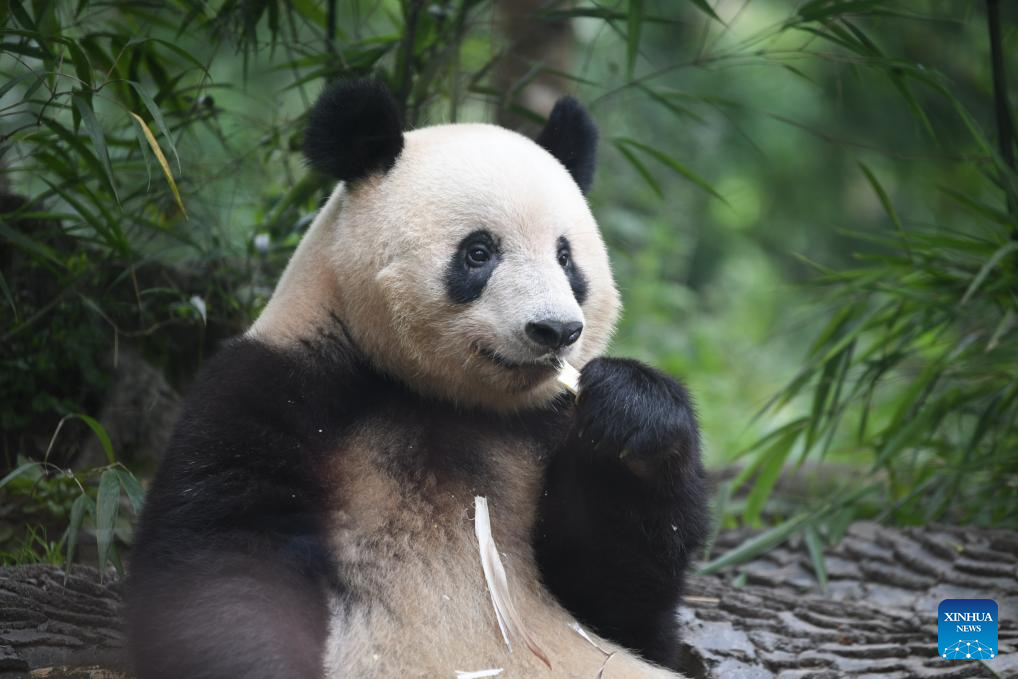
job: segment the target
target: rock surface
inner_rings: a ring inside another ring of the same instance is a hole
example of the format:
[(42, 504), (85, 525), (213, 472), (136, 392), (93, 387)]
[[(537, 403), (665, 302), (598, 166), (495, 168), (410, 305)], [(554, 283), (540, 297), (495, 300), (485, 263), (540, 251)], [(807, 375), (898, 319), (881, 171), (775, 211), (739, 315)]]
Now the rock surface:
[(39, 565), (0, 568), (0, 678), (31, 677), (110, 679), (120, 676), (110, 669), (118, 667), (122, 651), (122, 636), (119, 619), (120, 587), (117, 581), (100, 583), (98, 571), (85, 567), (74, 567), (69, 574), (55, 566)]
[[(722, 576), (694, 576), (680, 614), (685, 622), (685, 640), (691, 675), (703, 677), (830, 677), (855, 676), (886, 677), (1018, 677), (1018, 535), (1014, 532), (938, 526), (894, 530), (865, 522), (853, 525), (839, 545), (826, 551), (825, 562), (829, 580), (826, 593), (821, 591), (806, 546), (792, 541)], [(941, 659), (937, 653), (937, 606), (946, 598), (991, 598), (999, 604), (999, 654), (991, 660), (958, 661)], [(715, 556), (739, 544), (747, 534), (721, 534), (714, 549)]]
[[(775, 676), (783, 679), (853, 677), (1018, 677), (1018, 534), (1002, 531), (936, 526), (913, 529), (890, 529), (866, 522), (852, 526), (840, 544), (825, 554), (829, 581), (826, 593), (820, 590), (805, 546), (792, 541), (755, 560), (720, 575), (693, 576), (680, 614), (685, 626), (684, 648), (690, 677), (738, 679)], [(54, 679), (120, 679), (119, 664), (123, 643), (119, 620), (120, 586), (116, 581), (100, 584), (97, 571), (76, 566), (69, 575), (52, 566), (35, 565), (0, 569), (0, 678), (43, 677)], [(993, 598), (1000, 609), (1000, 655), (983, 661), (944, 660), (937, 655), (937, 606), (943, 598)], [(746, 532), (720, 535), (713, 551), (721, 553), (743, 541)]]

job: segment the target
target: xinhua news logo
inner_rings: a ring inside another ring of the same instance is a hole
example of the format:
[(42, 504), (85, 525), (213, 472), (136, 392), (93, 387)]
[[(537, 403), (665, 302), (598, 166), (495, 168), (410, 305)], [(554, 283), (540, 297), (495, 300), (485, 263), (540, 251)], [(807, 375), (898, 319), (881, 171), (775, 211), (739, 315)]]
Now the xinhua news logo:
[(988, 599), (948, 599), (941, 602), (938, 609), (938, 650), (941, 657), (949, 659), (988, 659), (996, 657), (998, 650), (998, 607), (995, 601)]

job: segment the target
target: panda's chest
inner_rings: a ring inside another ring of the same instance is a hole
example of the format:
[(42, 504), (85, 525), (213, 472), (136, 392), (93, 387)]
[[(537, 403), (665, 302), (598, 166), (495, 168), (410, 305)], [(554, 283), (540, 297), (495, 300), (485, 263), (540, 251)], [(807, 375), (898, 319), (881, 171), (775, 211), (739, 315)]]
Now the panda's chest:
[(546, 611), (531, 540), (542, 484), (544, 452), (540, 441), (529, 432), (475, 426), (472, 422), (409, 419), (405, 413), (400, 417), (377, 417), (363, 422), (345, 438), (330, 471), (334, 495), (327, 515), (328, 547), (336, 563), (341, 591), (335, 595), (326, 666), (338, 668), (331, 676), (435, 676), (435, 672), (486, 658), (502, 663), (505, 651), (487, 592), (474, 530), (474, 496), (488, 498), (492, 532), (517, 604)]
[(526, 429), (486, 426), (454, 418), (396, 417), (384, 413), (357, 424), (341, 442), (329, 473), (330, 500), (326, 518), (328, 546), (340, 570), (340, 579), (349, 590), (377, 599), (381, 582), (420, 577), (436, 582), (477, 572), (478, 560), (473, 521), (475, 496), (489, 498), (494, 536), (501, 551), (532, 563), (531, 536), (542, 486), (544, 444)]

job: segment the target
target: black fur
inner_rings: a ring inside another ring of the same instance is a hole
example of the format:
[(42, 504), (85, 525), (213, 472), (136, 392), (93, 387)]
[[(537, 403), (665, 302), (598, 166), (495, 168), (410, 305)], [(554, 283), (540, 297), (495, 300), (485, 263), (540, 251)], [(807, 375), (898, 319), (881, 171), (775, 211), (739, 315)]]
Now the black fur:
[(303, 146), (307, 161), (312, 168), (340, 180), (352, 182), (376, 172), (385, 172), (392, 168), (403, 149), (404, 139), (400, 112), (392, 94), (384, 84), (374, 79), (339, 81), (326, 89), (309, 112)]
[[(462, 239), (447, 267), (445, 277), (446, 290), (451, 300), (460, 304), (468, 303), (479, 298), (492, 274), (501, 260), (501, 255), (497, 241), (487, 231), (479, 230), (473, 232)], [(474, 266), (469, 259), (470, 250), (478, 247), (486, 249), (490, 253), (490, 258), (483, 266)]]
[(365, 379), (342, 362), (330, 359), (304, 360), (246, 339), (229, 344), (209, 363), (190, 392), (169, 449), (149, 491), (130, 565), (128, 621), (138, 679), (249, 677), (257, 679), (284, 676), (310, 679), (320, 677), (319, 654), (326, 635), (327, 614), (323, 593), (327, 587), (342, 589), (322, 539), (321, 511), (327, 496), (320, 473), (325, 455), (354, 411), (353, 403), (335, 384), (363, 385)]
[(336, 562), (325, 545), (324, 517), (341, 499), (327, 471), (343, 459), (342, 441), (353, 425), (375, 417), (391, 423), (389, 441), (380, 442), (380, 464), (401, 483), (426, 487), (436, 478), (465, 478), (482, 493), (496, 499), (500, 492), (480, 450), (488, 442), (536, 437), (555, 442), (562, 429), (559, 410), (505, 416), (457, 408), (417, 396), (365, 364), (337, 321), (336, 327), (297, 350), (279, 351), (252, 340), (235, 340), (210, 361), (191, 389), (167, 453), (149, 491), (130, 561), (126, 611), (132, 661), (137, 679), (277, 679), (319, 679), (328, 621), (327, 591), (353, 599), (366, 593), (350, 591), (343, 572), (347, 564)]
[(675, 381), (632, 360), (596, 359), (581, 374), (581, 397), (575, 407), (560, 399), (543, 410), (504, 415), (460, 408), (418, 396), (365, 364), (338, 324), (301, 350), (282, 352), (250, 340), (235, 341), (211, 361), (191, 391), (174, 438), (150, 490), (129, 569), (127, 618), (136, 675), (139, 679), (318, 678), (327, 628), (327, 591), (355, 600), (372, 593), (351, 591), (344, 574), (350, 565), (335, 561), (325, 545), (324, 518), (342, 491), (326, 471), (343, 462), (343, 438), (353, 425), (372, 417), (390, 423), (388, 438), (379, 442), (382, 467), (408, 487), (433, 488), (435, 479), (458, 478), (496, 503), (503, 484), (488, 466), (485, 447), (496, 441), (501, 449), (536, 450), (547, 460), (546, 483), (534, 535), (538, 564), (549, 590), (586, 625), (656, 661), (674, 667), (677, 644), (675, 613), (684, 571), (705, 533), (706, 501), (695, 419), (686, 391)]
[(708, 522), (706, 485), (699, 449), (699, 436), (692, 404), (684, 387), (671, 378), (636, 361), (624, 359), (594, 359), (581, 372), (579, 397), (570, 437), (549, 463), (535, 534), (538, 562), (546, 585), (577, 618), (601, 634), (635, 650), (658, 663), (678, 670), (678, 628), (676, 610), (687, 565), (705, 538)]
[(570, 173), (584, 194), (590, 191), (593, 181), (596, 162), (598, 133), (596, 125), (581, 104), (573, 98), (567, 96), (558, 100), (550, 114), (545, 126), (535, 141), (547, 150), (563, 164)]
[(582, 271), (573, 259), (570, 244), (567, 237), (563, 236), (558, 239), (557, 248), (557, 257), (560, 264), (565, 272), (576, 300), (581, 305), (586, 301), (589, 289), (588, 282)]

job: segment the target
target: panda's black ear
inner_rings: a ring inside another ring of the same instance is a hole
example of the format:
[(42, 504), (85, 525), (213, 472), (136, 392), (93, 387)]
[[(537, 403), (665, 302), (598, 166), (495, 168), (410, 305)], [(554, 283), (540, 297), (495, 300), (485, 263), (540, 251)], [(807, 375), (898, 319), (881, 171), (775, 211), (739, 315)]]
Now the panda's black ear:
[(337, 82), (327, 87), (309, 112), (303, 146), (305, 156), (309, 165), (316, 170), (340, 180), (351, 182), (377, 172), (385, 172), (392, 168), (404, 145), (403, 129), (399, 109), (389, 89), (378, 80), (360, 79)]
[(545, 126), (535, 141), (547, 150), (561, 162), (570, 173), (584, 194), (588, 192), (593, 182), (596, 161), (598, 133), (596, 125), (581, 104), (574, 98), (567, 96), (558, 100), (551, 112)]

